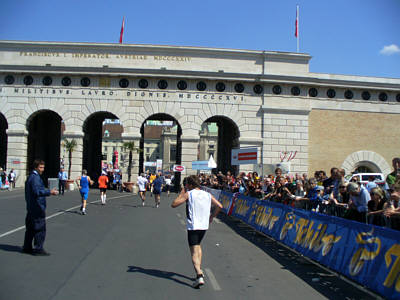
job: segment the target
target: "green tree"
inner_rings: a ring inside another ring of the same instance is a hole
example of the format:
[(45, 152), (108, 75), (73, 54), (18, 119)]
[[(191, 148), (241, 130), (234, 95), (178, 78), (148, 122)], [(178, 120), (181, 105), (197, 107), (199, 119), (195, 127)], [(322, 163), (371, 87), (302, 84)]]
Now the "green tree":
[(123, 145), (123, 149), (129, 151), (129, 156), (127, 172), (128, 174), (128, 182), (132, 181), (131, 180), (131, 175), (132, 161), (132, 157), (133, 151), (137, 152), (138, 153), (142, 151), (140, 148), (136, 147), (134, 142), (132, 141), (128, 141), (130, 142), (124, 142)]
[(70, 140), (65, 139), (64, 142), (64, 146), (65, 148), (68, 152), (68, 159), (69, 163), (68, 170), (68, 178), (69, 180), (71, 175), (72, 157), (72, 152), (76, 149), (77, 145), (77, 144), (76, 140), (73, 139), (69, 141)]

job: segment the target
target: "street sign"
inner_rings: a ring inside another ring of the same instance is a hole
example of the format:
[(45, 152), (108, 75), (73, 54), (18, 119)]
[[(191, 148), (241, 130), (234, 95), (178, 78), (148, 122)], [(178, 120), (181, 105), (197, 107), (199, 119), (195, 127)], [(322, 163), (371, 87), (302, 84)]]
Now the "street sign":
[(173, 171), (176, 172), (183, 172), (185, 171), (185, 167), (181, 165), (174, 165), (173, 167)]
[(251, 164), (257, 164), (257, 148), (240, 148), (238, 149), (232, 149), (231, 163), (232, 165)]

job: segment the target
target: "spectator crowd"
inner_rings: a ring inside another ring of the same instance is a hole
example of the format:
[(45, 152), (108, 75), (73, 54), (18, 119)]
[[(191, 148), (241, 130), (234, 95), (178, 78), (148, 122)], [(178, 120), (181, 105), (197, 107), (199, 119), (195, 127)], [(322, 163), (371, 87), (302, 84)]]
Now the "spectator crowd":
[(200, 174), (201, 185), (233, 193), (238, 193), (263, 200), (277, 202), (297, 208), (315, 211), (321, 213), (332, 215), (360, 222), (389, 227), (400, 231), (400, 158), (393, 158), (393, 171), (387, 177), (385, 182), (376, 182), (371, 175), (367, 184), (363, 184), (357, 181), (359, 177), (355, 176), (348, 181), (345, 177), (345, 171), (335, 167), (331, 168), (329, 177), (322, 171), (316, 171), (313, 178), (308, 178), (307, 174), (283, 174), (281, 169), (277, 168), (273, 174), (262, 177), (256, 172), (242, 173), (235, 177), (228, 171), (226, 175), (221, 173), (208, 175)]

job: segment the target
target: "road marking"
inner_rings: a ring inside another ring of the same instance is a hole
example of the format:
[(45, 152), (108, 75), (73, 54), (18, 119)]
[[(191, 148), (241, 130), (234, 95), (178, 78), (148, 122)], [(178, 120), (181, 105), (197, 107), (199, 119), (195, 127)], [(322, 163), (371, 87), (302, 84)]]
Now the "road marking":
[(221, 291), (221, 288), (216, 279), (216, 278), (210, 268), (204, 268), (205, 272), (212, 286), (215, 291)]
[[(70, 208), (46, 217), (46, 220), (48, 220), (55, 217), (75, 209), (81, 207), (81, 205), (78, 205)], [(0, 235), (0, 238), (11, 234), (19, 231), (25, 229), (25, 226), (21, 226), (10, 231), (4, 233)], [(109, 200), (114, 199), (131, 196), (129, 195), (123, 195), (125, 196), (120, 196), (108, 198)], [(89, 202), (90, 203), (96, 203), (101, 201), (102, 200), (98, 200)]]
[(181, 218), (181, 214), (179, 213), (177, 213), (177, 215), (180, 219)]
[(180, 223), (184, 226), (186, 225), (184, 221), (185, 220), (180, 219)]

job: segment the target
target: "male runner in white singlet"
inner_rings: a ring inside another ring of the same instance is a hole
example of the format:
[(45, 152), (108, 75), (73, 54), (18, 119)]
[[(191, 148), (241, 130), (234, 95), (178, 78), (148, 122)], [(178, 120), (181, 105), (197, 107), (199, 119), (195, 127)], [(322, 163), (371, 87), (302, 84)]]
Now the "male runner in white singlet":
[[(190, 249), (192, 261), (196, 274), (196, 279), (192, 287), (198, 288), (202, 285), (204, 285), (204, 275), (201, 269), (202, 251), (200, 244), (208, 228), (214, 217), (216, 217), (220, 211), (222, 207), (221, 203), (212, 196), (211, 194), (200, 189), (200, 180), (196, 175), (187, 176), (185, 187), (171, 205), (174, 208), (186, 202), (187, 226), (188, 241)], [(211, 215), (211, 206), (216, 207)]]

